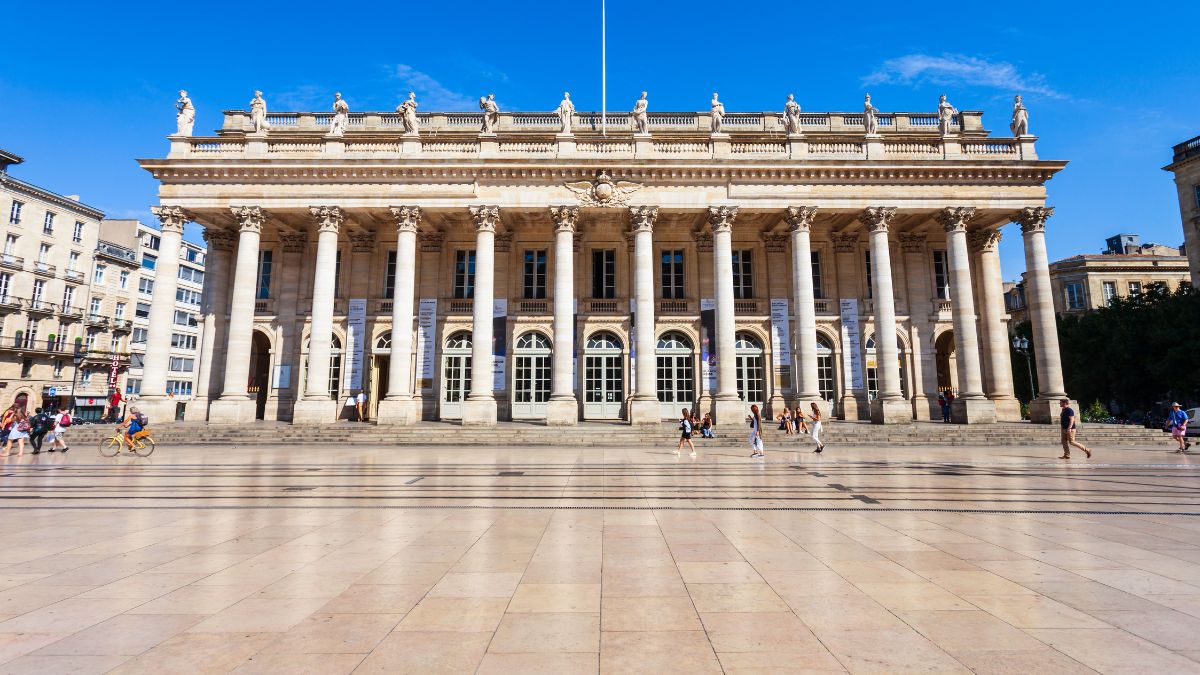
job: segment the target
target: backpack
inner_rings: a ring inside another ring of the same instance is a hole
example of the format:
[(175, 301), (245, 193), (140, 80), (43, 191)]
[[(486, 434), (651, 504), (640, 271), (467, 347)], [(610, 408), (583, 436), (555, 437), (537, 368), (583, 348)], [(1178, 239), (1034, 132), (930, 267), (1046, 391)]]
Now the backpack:
[(148, 420), (147, 416), (143, 413), (140, 412), (136, 414), (136, 419), (139, 424), (144, 428), (148, 427)]
[(58, 426), (65, 428), (72, 426), (72, 420), (69, 414), (65, 412), (61, 414), (58, 420)]
[(44, 413), (39, 413), (32, 418), (31, 421), (32, 431), (35, 433), (40, 433), (46, 430), (46, 428), (49, 422), (49, 417)]
[(6, 430), (10, 430), (14, 423), (16, 416), (15, 412), (11, 409), (4, 411), (3, 416), (0, 416), (0, 429)]
[(692, 430), (692, 425), (690, 421), (686, 419), (682, 419), (679, 427), (682, 432), (686, 433), (690, 433)]

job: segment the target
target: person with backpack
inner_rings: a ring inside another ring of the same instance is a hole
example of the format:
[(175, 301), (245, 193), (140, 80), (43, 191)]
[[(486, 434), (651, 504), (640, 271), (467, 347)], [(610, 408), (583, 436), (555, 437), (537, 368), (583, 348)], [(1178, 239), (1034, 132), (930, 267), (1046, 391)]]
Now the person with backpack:
[(48, 436), (50, 444), (47, 452), (54, 452), (60, 447), (62, 452), (67, 452), (70, 447), (66, 444), (65, 433), (65, 429), (72, 425), (72, 420), (70, 414), (64, 411), (59, 413), (54, 417), (53, 428)]
[(682, 409), (679, 427), (681, 434), (677, 449), (674, 454), (680, 454), (685, 441), (690, 448), (690, 454), (693, 459), (696, 455), (696, 450), (692, 438), (692, 434), (694, 427), (693, 418), (689, 409)]
[(30, 420), (31, 427), (30, 434), (30, 443), (33, 448), (33, 454), (39, 454), (46, 436), (51, 430), (53, 422), (50, 416), (39, 407), (35, 409), (35, 414)]
[(8, 433), (4, 446), (3, 452), (0, 452), (0, 457), (7, 457), (11, 455), (12, 442), (17, 440), (18, 448), (17, 456), (23, 456), (24, 452), (25, 441), (29, 436), (31, 425), (26, 411), (23, 405), (16, 403), (0, 418), (0, 424)]
[(128, 415), (120, 426), (126, 429), (125, 440), (131, 449), (134, 445), (134, 441), (138, 434), (148, 428), (148, 418), (141, 412), (138, 407), (134, 406), (129, 408)]

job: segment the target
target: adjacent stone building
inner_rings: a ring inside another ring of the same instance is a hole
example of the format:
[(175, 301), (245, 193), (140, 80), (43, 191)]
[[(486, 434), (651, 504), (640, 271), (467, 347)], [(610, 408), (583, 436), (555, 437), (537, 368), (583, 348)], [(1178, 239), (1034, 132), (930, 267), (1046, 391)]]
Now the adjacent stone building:
[(1200, 135), (1174, 146), (1172, 163), (1163, 169), (1173, 172), (1178, 194), (1184, 238), (1184, 248), (1188, 260), (1192, 286), (1200, 286)]
[[(906, 113), (803, 113), (791, 103), (785, 113), (647, 113), (644, 98), (632, 114), (609, 114), (605, 131), (597, 113), (505, 113), (488, 100), (483, 113), (392, 113), (347, 111), (342, 99), (332, 113), (228, 111), (216, 137), (191, 136), (191, 117), (182, 118), (167, 158), (139, 160), (160, 184), (161, 255), (153, 305), (170, 306), (176, 290), (162, 283), (187, 220), (202, 224), (209, 247), (198, 383), (188, 416), (241, 424), (257, 418), (324, 423), (343, 417), (345, 397), (366, 391), (371, 417), (384, 424), (443, 418), (484, 426), (503, 418), (561, 424), (610, 418), (642, 423), (677, 417), (682, 407), (714, 412), (719, 424), (741, 425), (751, 403), (773, 416), (785, 406), (817, 402), (844, 418), (893, 423), (936, 417), (939, 390), (958, 389), (957, 422), (1017, 419), (997, 243), (1008, 223), (1019, 223), (1031, 283), (1042, 397), (1031, 408), (1035, 421), (1051, 421), (1063, 391), (1044, 232), (1053, 209), (1045, 206), (1045, 184), (1066, 162), (1038, 159), (1033, 136), (993, 137), (978, 112)], [(142, 404), (174, 406), (162, 393), (171, 340), (169, 314), (150, 315)]]

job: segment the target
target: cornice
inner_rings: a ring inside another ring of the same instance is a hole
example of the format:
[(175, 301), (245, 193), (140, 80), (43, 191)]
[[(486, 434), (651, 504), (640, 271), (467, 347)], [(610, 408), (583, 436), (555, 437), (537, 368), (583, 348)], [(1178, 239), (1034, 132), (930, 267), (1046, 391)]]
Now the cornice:
[(0, 172), (0, 186), (8, 188), (51, 203), (58, 207), (76, 212), (97, 220), (102, 220), (106, 217), (103, 212), (95, 208), (68, 198), (13, 177), (6, 173)]

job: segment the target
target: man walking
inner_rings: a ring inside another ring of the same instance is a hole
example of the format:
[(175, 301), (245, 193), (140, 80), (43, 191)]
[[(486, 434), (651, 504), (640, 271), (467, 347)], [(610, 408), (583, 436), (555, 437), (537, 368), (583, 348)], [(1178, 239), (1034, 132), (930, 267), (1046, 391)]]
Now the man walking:
[(359, 422), (366, 422), (365, 414), (366, 398), (365, 390), (360, 390), (357, 395), (355, 401), (358, 419)]
[(1060, 414), (1061, 440), (1064, 454), (1059, 459), (1070, 459), (1070, 448), (1073, 446), (1083, 451), (1088, 459), (1092, 457), (1092, 451), (1074, 439), (1077, 429), (1076, 413), (1069, 405), (1069, 399), (1063, 398), (1060, 402), (1061, 413)]
[(1181, 405), (1177, 402), (1173, 402), (1167, 417), (1167, 421), (1173, 438), (1178, 444), (1177, 453), (1184, 453), (1190, 447), (1190, 443), (1186, 439), (1186, 429), (1190, 420), (1186, 412), (1181, 409)]
[(30, 418), (30, 443), (33, 448), (33, 454), (39, 454), (42, 448), (43, 442), (46, 436), (51, 430), (53, 423), (51, 417), (47, 414), (40, 407), (35, 409), (35, 415)]

